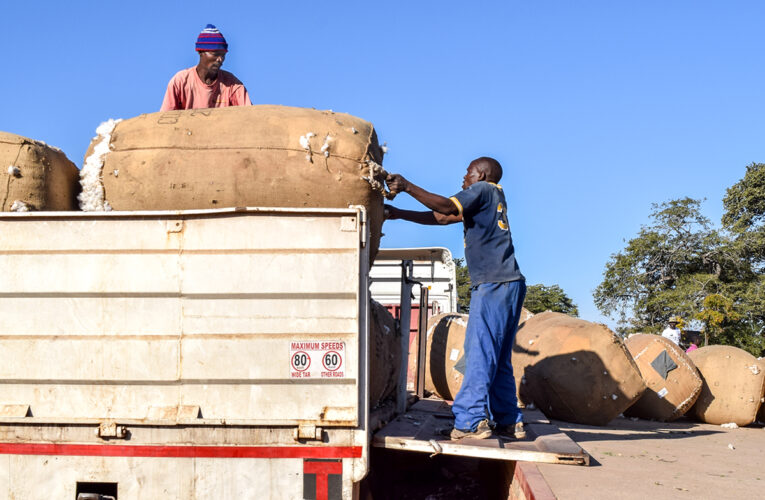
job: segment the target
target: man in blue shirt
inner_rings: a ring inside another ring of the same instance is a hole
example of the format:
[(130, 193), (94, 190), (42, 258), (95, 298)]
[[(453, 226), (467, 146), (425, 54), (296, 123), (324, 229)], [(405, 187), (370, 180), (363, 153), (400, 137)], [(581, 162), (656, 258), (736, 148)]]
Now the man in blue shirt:
[(499, 433), (504, 436), (525, 437), (521, 413), (517, 407), (517, 399), (511, 361), (512, 348), (526, 290), (525, 280), (516, 262), (503, 191), (497, 183), (502, 177), (502, 167), (494, 158), (482, 157), (471, 162), (463, 181), (463, 190), (449, 198), (426, 191), (397, 174), (388, 175), (386, 182), (393, 193), (406, 192), (431, 210), (423, 212), (403, 210), (386, 205), (386, 218), (407, 220), (422, 224), (449, 224), (462, 221), (464, 225), (465, 254), (472, 285), (470, 312), (464, 343), (465, 371), (462, 385), (452, 407), (456, 422), (450, 436), (454, 440), (466, 437), (483, 439), (492, 435), (492, 424), (496, 422)]

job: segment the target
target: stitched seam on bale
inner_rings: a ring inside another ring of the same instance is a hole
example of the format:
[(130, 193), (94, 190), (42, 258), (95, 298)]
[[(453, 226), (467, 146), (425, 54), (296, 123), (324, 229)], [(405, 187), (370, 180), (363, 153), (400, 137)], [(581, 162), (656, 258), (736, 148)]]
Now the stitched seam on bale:
[[(301, 153), (305, 153), (305, 149), (300, 149), (273, 147), (252, 146), (248, 147), (186, 147), (164, 146), (156, 146), (158, 147), (144, 148), (134, 148), (116, 149), (110, 150), (109, 154), (114, 153), (137, 151), (166, 150), (187, 150), (194, 151), (198, 150), (203, 151), (230, 150), (258, 150), (281, 151), (289, 151)], [(364, 158), (360, 159), (337, 154), (333, 154), (330, 156), (356, 162), (360, 162)]]

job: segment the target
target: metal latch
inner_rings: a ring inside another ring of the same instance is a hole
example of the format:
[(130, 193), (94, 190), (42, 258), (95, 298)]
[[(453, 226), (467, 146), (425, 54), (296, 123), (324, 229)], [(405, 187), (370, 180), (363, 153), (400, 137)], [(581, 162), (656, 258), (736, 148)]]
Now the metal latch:
[(313, 424), (300, 424), (294, 431), (294, 440), (322, 440), (322, 428), (317, 426)]
[(124, 439), (127, 433), (127, 429), (124, 425), (119, 425), (115, 422), (101, 422), (97, 431), (97, 435), (102, 438), (117, 438)]

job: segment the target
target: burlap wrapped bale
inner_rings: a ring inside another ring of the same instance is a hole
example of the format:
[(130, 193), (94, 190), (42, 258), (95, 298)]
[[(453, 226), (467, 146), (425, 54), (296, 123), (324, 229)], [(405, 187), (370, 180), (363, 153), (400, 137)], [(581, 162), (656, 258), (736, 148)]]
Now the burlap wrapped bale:
[(733, 422), (739, 426), (749, 425), (755, 421), (765, 389), (765, 373), (757, 359), (746, 351), (732, 346), (715, 345), (703, 347), (689, 353), (689, 356), (700, 372), (703, 382), (701, 393), (689, 413), (701, 422), (720, 425)]
[(463, 356), (463, 351), (468, 315), (453, 313), (444, 313), (431, 317), (428, 321), (427, 336), (425, 382), (425, 389), (438, 395), (445, 400), (453, 400), (460, 388), (463, 380), (463, 374), (454, 367)]
[[(427, 333), (426, 368), (425, 389), (447, 400), (453, 400), (460, 388), (463, 380), (463, 374), (456, 365), (462, 360), (464, 353), (465, 332), (467, 327), (468, 315), (453, 313), (444, 313), (429, 318)], [(522, 322), (534, 315), (523, 307), (519, 321)]]
[(642, 397), (624, 412), (626, 416), (665, 421), (671, 421), (677, 419), (690, 409), (700, 394), (702, 381), (697, 369), (686, 353), (673, 342), (659, 335), (637, 334), (629, 337), (624, 343), (632, 355), (639, 369), (647, 388)]
[[(759, 411), (757, 417), (757, 421), (761, 423), (765, 424), (765, 390), (761, 399), (761, 403)], [(760, 363), (760, 367), (765, 371), (765, 358), (757, 358)]]
[(375, 130), (370, 123), (347, 114), (281, 106), (254, 106), (162, 112), (142, 115), (106, 128), (92, 142), (85, 161), (104, 147), (97, 147), (106, 140), (108, 148), (100, 158), (105, 201), (115, 210), (172, 210), (251, 206), (345, 208), (352, 204), (366, 206), (372, 235), (371, 254), (373, 258), (379, 245), (383, 215), (383, 200), (378, 183), (373, 187), (363, 177), (370, 177), (369, 159), (380, 164), (382, 157)]
[(0, 181), (3, 188), (1, 211), (21, 211), (32, 210), (59, 211), (78, 210), (77, 195), (79, 191), (78, 170), (62, 151), (35, 140), (4, 132), (0, 132)]
[(369, 390), (370, 408), (374, 408), (394, 393), (397, 385), (402, 359), (400, 332), (395, 320), (386, 307), (374, 300), (370, 300), (371, 317), (370, 322), (370, 371)]
[(605, 425), (634, 403), (643, 393), (645, 386), (637, 366), (621, 340), (605, 326), (593, 323), (555, 312), (544, 312), (533, 316), (519, 327), (513, 354), (513, 365), (516, 379), (522, 378), (520, 393), (525, 401), (531, 401), (550, 418), (592, 425)]

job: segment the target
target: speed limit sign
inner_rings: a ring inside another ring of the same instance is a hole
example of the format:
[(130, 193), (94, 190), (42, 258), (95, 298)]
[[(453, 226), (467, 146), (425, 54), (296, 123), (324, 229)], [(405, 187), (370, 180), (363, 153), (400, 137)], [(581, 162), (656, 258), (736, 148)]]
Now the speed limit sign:
[(290, 346), (290, 378), (345, 378), (345, 343), (341, 341), (291, 341)]

